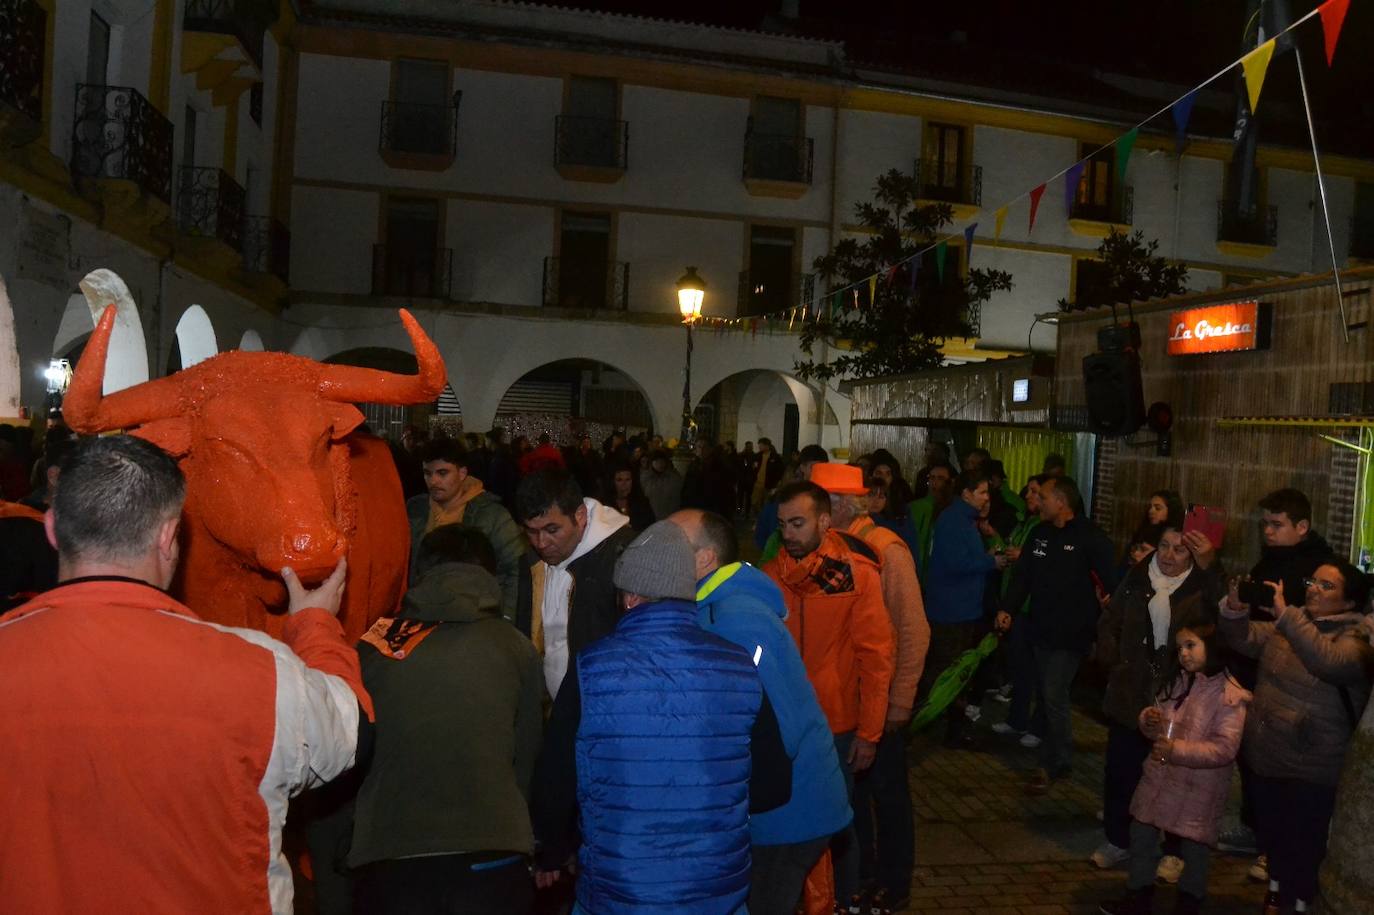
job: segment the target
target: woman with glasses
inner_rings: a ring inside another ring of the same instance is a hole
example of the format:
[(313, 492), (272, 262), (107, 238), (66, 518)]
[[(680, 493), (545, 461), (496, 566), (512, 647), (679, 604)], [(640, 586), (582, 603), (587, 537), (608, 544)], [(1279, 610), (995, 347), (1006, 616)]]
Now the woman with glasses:
[(1361, 626), (1371, 588), (1366, 575), (1345, 561), (1336, 560), (1319, 566), (1305, 581), (1305, 602), (1301, 607), (1288, 604), (1278, 582), (1265, 583), (1274, 591), (1273, 622), (1251, 620), (1235, 583), (1221, 605), (1220, 631), (1232, 648), (1259, 661), (1257, 684), (1242, 746), (1255, 777), (1257, 827), (1268, 855), (1269, 887), (1264, 912), (1305, 911), (1316, 896), (1318, 868), (1324, 856), (1339, 777), (1346, 750), (1371, 691), (1374, 650)]

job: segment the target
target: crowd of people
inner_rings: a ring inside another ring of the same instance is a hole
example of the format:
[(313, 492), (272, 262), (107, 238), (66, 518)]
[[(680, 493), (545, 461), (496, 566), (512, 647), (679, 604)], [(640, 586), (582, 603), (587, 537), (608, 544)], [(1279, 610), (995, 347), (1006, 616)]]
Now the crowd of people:
[[(1018, 488), (994, 455), (976, 447), (953, 462), (947, 446), (934, 442), (911, 474), (885, 449), (842, 464), (816, 444), (783, 458), (770, 443), (698, 443), (683, 473), (658, 438), (505, 443), (500, 430), (463, 441), (408, 432), (393, 448), (411, 534), (409, 583), (400, 607), (349, 646), (337, 621), (347, 561), (313, 589), (282, 569), (289, 600), (284, 638), (205, 623), (166, 593), (177, 568), (184, 481), (172, 457), (136, 437), (50, 438), (23, 512), (0, 505), (6, 551), (0, 673), (14, 708), (0, 723), (16, 790), (0, 794), (0, 818), (27, 828), (0, 832), (0, 898), (15, 912), (101, 909), (114, 886), (130, 908), (151, 911), (291, 911), (293, 883), (282, 828), (300, 826), (320, 913), (883, 913), (907, 908), (917, 852), (909, 772), (912, 717), (930, 700), (948, 747), (973, 745), (987, 701), (1008, 704), (992, 735), (1037, 751), (1024, 791), (1041, 795), (1071, 772), (1074, 754), (1071, 690), (1085, 664), (1105, 677), (1101, 711), (1108, 724), (1098, 867), (1127, 866), (1125, 894), (1100, 908), (1109, 915), (1150, 913), (1157, 881), (1179, 884), (1174, 912), (1197, 913), (1206, 897), (1210, 853), (1217, 846), (1252, 850), (1268, 913), (1307, 910), (1325, 892), (1320, 874), (1346, 756), (1374, 678), (1369, 580), (1315, 533), (1307, 496), (1282, 488), (1260, 500), (1264, 546), (1249, 575), (1226, 579), (1216, 544), (1189, 523), (1178, 492), (1154, 492), (1139, 527), (1120, 549), (1089, 519), (1080, 489), (1056, 454)], [(972, 681), (949, 696), (936, 683), (991, 632), (1001, 638)], [(1244, 799), (1238, 829), (1221, 829), (1235, 762)], [(750, 524), (759, 564), (742, 562), (739, 530)]]

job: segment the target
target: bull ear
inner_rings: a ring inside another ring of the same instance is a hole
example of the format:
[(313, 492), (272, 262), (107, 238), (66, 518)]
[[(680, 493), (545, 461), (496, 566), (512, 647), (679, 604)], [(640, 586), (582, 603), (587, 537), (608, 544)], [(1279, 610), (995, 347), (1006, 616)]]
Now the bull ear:
[(344, 438), (365, 421), (364, 415), (351, 404), (341, 403), (325, 403), (326, 408), (330, 410), (331, 416), (331, 438), (336, 441)]
[(156, 445), (174, 457), (183, 457), (191, 451), (192, 434), (191, 421), (183, 416), (150, 421), (140, 426), (131, 433)]

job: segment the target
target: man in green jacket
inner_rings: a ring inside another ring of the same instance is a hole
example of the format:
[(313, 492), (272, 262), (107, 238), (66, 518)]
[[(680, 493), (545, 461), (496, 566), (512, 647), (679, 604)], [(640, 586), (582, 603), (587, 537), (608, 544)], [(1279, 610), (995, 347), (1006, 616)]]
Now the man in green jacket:
[(482, 481), (469, 474), (469, 454), (457, 440), (441, 438), (427, 443), (420, 452), (427, 494), (411, 497), (406, 505), (411, 534), (411, 564), (410, 585), (417, 581), (416, 568), (420, 542), (428, 532), (446, 524), (459, 524), (477, 531), (487, 539), (496, 556), (496, 575), (501, 591), (500, 612), (507, 619), (514, 622), (518, 600), (519, 582), (528, 548), (525, 538), (509, 512), (495, 495), (485, 491)]
[(933, 529), (936, 518), (951, 502), (954, 496), (954, 480), (957, 475), (953, 467), (947, 462), (941, 461), (931, 465), (928, 470), (927, 482), (928, 490), (927, 495), (912, 501), (908, 509), (919, 547), (919, 554), (916, 558), (918, 575), (924, 587), (930, 561)]

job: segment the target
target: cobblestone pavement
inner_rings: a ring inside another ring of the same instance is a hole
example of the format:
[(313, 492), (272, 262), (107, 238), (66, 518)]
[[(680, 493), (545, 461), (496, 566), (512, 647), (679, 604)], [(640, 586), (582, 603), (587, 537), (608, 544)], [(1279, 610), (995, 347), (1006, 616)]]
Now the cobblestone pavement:
[[(947, 749), (940, 740), (940, 723), (915, 739), (910, 756), (912, 793), (917, 813), (917, 868), (908, 911), (918, 913), (1013, 915), (1055, 915), (1059, 913), (1096, 913), (1098, 903), (1125, 891), (1125, 867), (1101, 872), (1087, 858), (1103, 839), (1100, 821), (1102, 770), (1107, 731), (1104, 725), (1083, 711), (1095, 700), (1090, 689), (1077, 698), (1073, 724), (1076, 749), (1072, 775), (1056, 783), (1046, 795), (1031, 798), (1023, 790), (1028, 771), (1035, 766), (1035, 751), (1021, 748), (1015, 739), (992, 734), (988, 725), (1005, 717), (1006, 706), (989, 698), (982, 703), (983, 718), (968, 730), (978, 738), (973, 749)], [(1206, 913), (1258, 913), (1262, 900), (1263, 886), (1247, 880), (1246, 871), (1253, 859), (1213, 852)], [(1176, 891), (1162, 884), (1155, 895), (1156, 912), (1171, 912)]]

